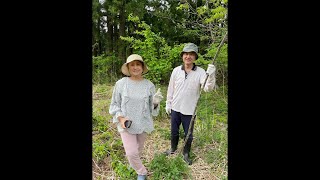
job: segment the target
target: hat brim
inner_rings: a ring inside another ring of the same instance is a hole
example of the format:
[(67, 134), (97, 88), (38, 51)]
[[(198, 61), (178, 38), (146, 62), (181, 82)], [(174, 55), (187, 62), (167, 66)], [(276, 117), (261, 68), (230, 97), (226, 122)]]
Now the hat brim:
[(183, 53), (188, 52), (194, 52), (196, 55), (196, 61), (198, 58), (198, 53), (193, 50), (184, 50), (186, 51), (182, 51), (180, 54), (181, 58), (183, 55)]
[[(126, 62), (128, 63), (124, 63), (121, 68), (122, 73), (127, 76), (130, 76), (129, 70), (127, 64), (131, 62)], [(144, 67), (142, 75), (143, 74), (144, 74), (148, 72), (148, 68), (146, 64), (142, 61), (140, 60), (136, 60), (141, 62), (145, 65), (142, 67)]]

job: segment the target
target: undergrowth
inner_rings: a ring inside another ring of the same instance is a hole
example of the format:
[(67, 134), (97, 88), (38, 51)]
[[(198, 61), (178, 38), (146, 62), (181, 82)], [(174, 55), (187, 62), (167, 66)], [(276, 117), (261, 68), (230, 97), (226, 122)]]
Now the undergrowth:
[[(213, 171), (218, 178), (223, 179), (227, 179), (227, 114), (227, 109), (226, 96), (220, 88), (212, 92), (201, 94), (197, 109), (197, 115), (195, 121), (194, 133), (193, 134), (194, 138), (190, 154), (190, 157), (196, 164), (197, 158), (201, 158), (212, 167), (207, 171)], [(108, 112), (113, 86), (105, 84), (93, 85), (93, 91), (100, 96), (93, 101), (93, 112), (92, 123), (93, 127), (92, 131), (96, 133), (93, 135), (92, 150), (93, 159), (100, 167), (104, 166), (110, 168), (116, 174), (117, 178), (125, 180), (130, 179), (136, 179), (137, 175), (133, 169), (129, 166), (121, 140), (119, 133), (117, 131), (116, 126), (112, 123), (111, 116)], [(172, 180), (177, 179), (193, 179), (190, 168), (180, 156), (168, 156), (154, 152), (153, 158), (148, 160), (143, 159), (143, 163), (147, 167), (151, 174), (149, 179), (168, 179)], [(160, 111), (158, 116), (154, 117), (155, 125), (155, 131), (147, 138), (152, 138), (153, 135), (157, 135), (158, 143), (166, 141), (170, 143), (170, 120), (165, 111), (165, 97), (160, 106)], [(183, 144), (184, 133), (181, 125), (180, 130), (180, 145)], [(160, 87), (163, 95), (166, 96), (167, 87), (157, 85), (156, 88)], [(101, 178), (97, 174), (96, 179)], [(93, 171), (95, 166), (93, 164)]]

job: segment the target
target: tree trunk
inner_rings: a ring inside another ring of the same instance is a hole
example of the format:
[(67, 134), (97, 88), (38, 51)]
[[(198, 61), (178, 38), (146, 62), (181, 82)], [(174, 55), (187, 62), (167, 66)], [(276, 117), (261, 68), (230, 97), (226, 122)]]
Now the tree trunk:
[(119, 46), (118, 40), (119, 42), (119, 30), (116, 22), (115, 24), (114, 22), (113, 27), (113, 45), (114, 53), (113, 51), (114, 55), (116, 55), (118, 57), (119, 50), (118, 46)]
[(109, 13), (107, 13), (107, 26), (106, 43), (106, 55), (112, 55), (113, 51), (113, 43), (114, 45), (113, 39), (113, 35), (114, 35), (113, 31), (113, 27), (114, 25), (112, 15)]
[(119, 47), (119, 53), (118, 55), (119, 59), (125, 60), (126, 58), (126, 50), (125, 43), (124, 41), (120, 39), (120, 35), (121, 36), (125, 37), (125, 27), (126, 29), (125, 23), (126, 19), (125, 6), (125, 0), (123, 0), (123, 4), (120, 10), (119, 17), (119, 44), (118, 49)]
[(98, 37), (97, 41), (98, 45), (97, 46), (98, 55), (101, 55), (102, 54), (101, 49), (101, 38), (102, 40), (101, 36), (101, 32), (100, 34), (101, 30), (101, 26), (100, 28), (101, 24), (101, 21), (99, 17), (97, 25), (97, 39)]

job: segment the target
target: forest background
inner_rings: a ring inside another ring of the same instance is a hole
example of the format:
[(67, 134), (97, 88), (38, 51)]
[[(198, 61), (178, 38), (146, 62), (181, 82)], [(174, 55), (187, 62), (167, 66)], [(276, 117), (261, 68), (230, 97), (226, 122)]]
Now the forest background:
[[(195, 63), (205, 69), (212, 62), (221, 41), (228, 29), (228, 0), (129, 0), (93, 0), (92, 9), (92, 40), (93, 66), (92, 73), (93, 95), (92, 140), (92, 163), (93, 179), (136, 179), (136, 175), (127, 162), (121, 140), (108, 112), (111, 97), (114, 83), (124, 76), (119, 69), (130, 54), (135, 53), (143, 57), (149, 68), (149, 72), (143, 76), (155, 84), (156, 88), (160, 88), (165, 97), (171, 73), (174, 67), (182, 64), (180, 53), (185, 43), (192, 42), (199, 46), (199, 58)], [(170, 147), (170, 120), (164, 111), (165, 99), (161, 103), (159, 116), (154, 118), (155, 126), (155, 131), (148, 136), (143, 156), (143, 161), (149, 171), (148, 179), (227, 179), (228, 170), (227, 150), (228, 80), (228, 41), (225, 41), (214, 63), (217, 69), (216, 73), (217, 85), (214, 91), (207, 93), (202, 93), (198, 103), (194, 134), (194, 142), (191, 149), (192, 166), (186, 165), (179, 155), (165, 157), (161, 152)], [(183, 131), (181, 131), (181, 139), (178, 148), (183, 144)]]

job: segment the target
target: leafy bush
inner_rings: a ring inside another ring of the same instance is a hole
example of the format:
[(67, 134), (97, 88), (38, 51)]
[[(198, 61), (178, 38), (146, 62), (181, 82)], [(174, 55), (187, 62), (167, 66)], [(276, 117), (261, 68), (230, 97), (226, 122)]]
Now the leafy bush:
[(92, 57), (93, 58), (92, 61), (92, 78), (93, 84), (102, 84), (108, 82), (115, 82), (121, 75), (120, 66), (121, 68), (122, 62), (122, 61), (118, 59), (114, 56), (109, 56), (105, 57), (103, 54), (102, 56)]
[(112, 157), (112, 161), (111, 165), (113, 169), (120, 178), (122, 180), (132, 179), (136, 179), (137, 176), (135, 170), (132, 168), (130, 166), (127, 162), (123, 162), (123, 159), (124, 161), (125, 157), (121, 156), (120, 157), (115, 154), (112, 154), (111, 157)]
[(157, 180), (162, 179), (179, 180), (184, 179), (191, 176), (190, 174), (190, 170), (188, 166), (182, 158), (181, 156), (169, 157), (163, 154), (155, 154), (154, 158), (149, 165), (150, 170), (152, 170), (152, 175), (151, 179)]
[(121, 37), (121, 39), (129, 43), (133, 49), (135, 53), (140, 54), (144, 59), (146, 63), (149, 67), (149, 72), (144, 76), (156, 84), (167, 84), (169, 81), (172, 69), (178, 64), (180, 65), (182, 62), (180, 55), (182, 49), (182, 45), (175, 46), (172, 48), (168, 45), (164, 38), (157, 34), (152, 31), (150, 26), (143, 21), (141, 23), (139, 19), (140, 18), (129, 15), (129, 21), (133, 21), (133, 22), (137, 23), (140, 29), (134, 32), (137, 35), (139, 35), (139, 38), (131, 37)]

